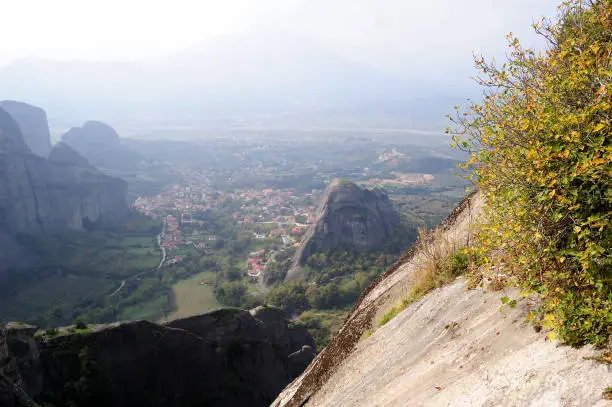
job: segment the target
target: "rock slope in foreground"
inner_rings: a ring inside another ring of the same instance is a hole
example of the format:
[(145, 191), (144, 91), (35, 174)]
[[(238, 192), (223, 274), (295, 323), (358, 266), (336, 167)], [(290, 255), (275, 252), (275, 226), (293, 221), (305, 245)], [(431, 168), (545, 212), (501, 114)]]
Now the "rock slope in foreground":
[[(480, 289), (468, 290), (463, 278), (432, 292), (409, 306), (397, 316), (366, 339), (360, 341), (364, 332), (376, 324), (382, 314), (406, 292), (423, 257), (423, 250), (417, 245), (370, 287), (357, 302), (341, 330), (301, 376), (284, 389), (272, 405), (276, 407), (325, 406), (504, 406), (608, 406), (601, 393), (612, 383), (610, 367), (584, 357), (597, 355), (591, 347), (576, 349), (547, 341), (545, 332), (538, 333), (524, 320), (534, 301), (528, 298), (520, 299), (518, 291), (484, 292)], [(473, 196), (461, 204), (442, 227), (445, 239), (458, 245), (465, 245), (471, 225), (481, 206), (479, 196)], [(502, 296), (519, 300), (515, 308), (507, 307), (500, 313)]]
[(98, 329), (93, 332), (60, 336), (46, 340), (33, 338), (35, 327), (8, 325), (0, 334), (0, 406), (25, 406), (33, 401), (59, 406), (71, 405), (92, 407), (175, 406), (267, 406), (287, 383), (300, 374), (314, 357), (314, 340), (304, 329), (288, 327), (286, 315), (277, 309), (261, 307), (250, 312), (232, 309), (223, 309), (162, 325), (144, 321), (119, 324)]

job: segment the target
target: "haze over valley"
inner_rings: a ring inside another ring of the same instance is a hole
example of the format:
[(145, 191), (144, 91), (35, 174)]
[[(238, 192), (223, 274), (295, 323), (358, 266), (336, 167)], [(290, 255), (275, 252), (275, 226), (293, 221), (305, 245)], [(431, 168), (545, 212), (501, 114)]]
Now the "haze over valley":
[[(261, 0), (106, 1), (102, 2), (24, 0), (3, 5), (0, 61), (0, 407), (49, 406), (184, 406), (463, 405), (599, 405), (609, 399), (610, 359), (609, 196), (610, 52), (610, 0), (570, 1), (559, 7), (552, 1)], [(559, 367), (560, 381), (548, 381)]]

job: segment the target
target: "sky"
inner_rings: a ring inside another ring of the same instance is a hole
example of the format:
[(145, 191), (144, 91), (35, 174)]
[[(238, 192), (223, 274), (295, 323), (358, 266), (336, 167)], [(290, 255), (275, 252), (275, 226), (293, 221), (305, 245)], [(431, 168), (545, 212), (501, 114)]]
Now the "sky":
[(536, 43), (528, 25), (540, 16), (553, 16), (557, 1), (549, 0), (254, 0), (21, 0), (7, 2), (2, 6), (3, 20), (0, 26), (0, 65), (7, 65), (19, 59), (32, 57), (57, 60), (124, 61), (163, 57), (220, 35), (274, 27), (302, 33), (319, 40), (324, 45), (351, 58), (390, 72), (424, 69), (435, 72), (437, 66), (471, 63), (471, 52), (499, 55), (504, 48), (504, 34), (513, 30), (529, 44)]

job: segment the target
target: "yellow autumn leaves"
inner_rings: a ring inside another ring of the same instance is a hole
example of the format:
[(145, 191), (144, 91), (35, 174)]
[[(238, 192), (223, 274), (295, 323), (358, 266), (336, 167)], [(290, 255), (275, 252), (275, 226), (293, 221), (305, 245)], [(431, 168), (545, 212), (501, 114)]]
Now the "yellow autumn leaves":
[[(557, 21), (539, 23), (537, 29), (548, 42), (546, 52), (538, 53), (523, 48), (513, 35), (508, 38), (512, 52), (509, 60), (500, 69), (481, 58), (475, 62), (481, 71), (480, 83), (486, 87), (483, 103), (472, 105), (452, 119), (455, 126), (451, 131), (456, 148), (469, 151), (470, 157), (463, 166), (474, 183), (485, 195), (488, 224), (483, 225), (474, 253), (484, 259), (485, 266), (506, 267), (506, 272), (524, 287), (541, 293), (546, 301), (542, 313), (562, 340), (575, 345), (589, 342), (602, 345), (612, 333), (611, 253), (612, 239), (612, 144), (609, 139), (612, 128), (612, 8), (610, 0), (583, 2), (577, 0), (561, 3)], [(508, 266), (509, 258), (521, 267)], [(504, 256), (498, 255), (503, 246)]]

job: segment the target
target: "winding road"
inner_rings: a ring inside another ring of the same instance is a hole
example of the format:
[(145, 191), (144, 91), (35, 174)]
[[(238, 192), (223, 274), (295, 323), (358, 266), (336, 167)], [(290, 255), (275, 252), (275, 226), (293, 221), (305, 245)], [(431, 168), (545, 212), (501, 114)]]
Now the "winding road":
[(123, 280), (120, 285), (109, 297), (111, 297), (111, 298), (116, 295), (116, 294), (120, 292), (121, 289), (125, 286), (126, 282), (126, 280)]
[[(161, 232), (157, 236), (157, 243), (162, 252), (162, 257), (159, 264), (155, 270), (159, 270), (163, 265), (166, 259), (166, 248), (161, 246), (161, 242), (165, 234), (166, 220), (163, 220), (162, 228)], [(122, 280), (120, 285), (114, 292), (110, 294), (109, 298), (112, 298), (122, 290), (126, 284), (126, 280)], [(146, 271), (138, 274), (130, 278), (138, 278), (143, 275), (151, 271)]]

